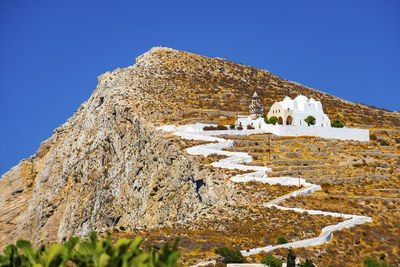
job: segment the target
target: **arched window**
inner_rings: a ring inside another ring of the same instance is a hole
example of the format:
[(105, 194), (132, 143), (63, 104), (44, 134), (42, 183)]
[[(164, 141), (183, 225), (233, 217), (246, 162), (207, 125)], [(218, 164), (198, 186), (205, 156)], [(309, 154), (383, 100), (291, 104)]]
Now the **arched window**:
[(283, 120), (282, 117), (279, 117), (278, 120), (278, 124), (281, 125), (283, 124)]

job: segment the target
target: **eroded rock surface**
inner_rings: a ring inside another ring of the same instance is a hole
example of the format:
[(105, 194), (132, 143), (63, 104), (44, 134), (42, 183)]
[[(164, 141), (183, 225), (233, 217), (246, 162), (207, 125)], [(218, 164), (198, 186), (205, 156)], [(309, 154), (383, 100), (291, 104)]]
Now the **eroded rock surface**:
[[(29, 159), (23, 161), (4, 175), (0, 181), (1, 194), (0, 199), (0, 247), (20, 237), (32, 240), (36, 244), (43, 240), (47, 242), (61, 241), (73, 235), (85, 235), (90, 231), (122, 226), (135, 229), (152, 228), (162, 225), (183, 224), (196, 219), (196, 215), (206, 206), (224, 202), (215, 191), (212, 179), (215, 174), (201, 168), (197, 162), (172, 141), (164, 138), (145, 118), (137, 116), (140, 105), (149, 101), (157, 101), (147, 96), (142, 96), (134, 85), (136, 66), (100, 76), (98, 86), (88, 101), (82, 104), (73, 116), (64, 124), (55, 130), (53, 136), (41, 144), (37, 153)], [(148, 117), (154, 117), (164, 107), (160, 101), (154, 104), (154, 111), (147, 109)], [(222, 182), (217, 190), (221, 193)]]

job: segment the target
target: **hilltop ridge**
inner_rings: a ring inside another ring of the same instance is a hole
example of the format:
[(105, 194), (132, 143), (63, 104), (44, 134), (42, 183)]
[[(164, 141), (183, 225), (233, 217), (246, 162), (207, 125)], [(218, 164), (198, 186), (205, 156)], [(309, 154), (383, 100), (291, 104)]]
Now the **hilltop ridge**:
[(167, 115), (164, 122), (177, 121), (203, 116), (213, 119), (219, 116), (235, 117), (238, 113), (247, 113), (249, 99), (255, 90), (261, 96), (263, 107), (268, 108), (276, 101), (280, 101), (286, 96), (294, 97), (300, 94), (322, 101), (325, 112), (332, 118), (339, 117), (348, 125), (359, 125), (365, 127), (379, 127), (400, 128), (400, 114), (391, 111), (348, 101), (279, 77), (267, 71), (236, 63), (220, 58), (211, 58), (169, 48), (155, 47), (137, 58), (134, 68), (142, 70), (142, 82), (146, 84), (147, 92), (156, 96), (160, 93), (169, 104), (169, 111), (177, 111), (171, 116)]

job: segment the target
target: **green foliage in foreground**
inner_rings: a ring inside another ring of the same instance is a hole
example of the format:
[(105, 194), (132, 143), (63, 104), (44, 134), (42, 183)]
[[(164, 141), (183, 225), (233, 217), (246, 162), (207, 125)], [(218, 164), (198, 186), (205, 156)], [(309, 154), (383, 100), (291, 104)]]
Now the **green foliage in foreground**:
[(179, 253), (177, 248), (178, 240), (175, 240), (171, 248), (167, 242), (159, 250), (154, 247), (148, 246), (146, 250), (139, 249), (143, 238), (138, 237), (134, 239), (119, 239), (113, 246), (110, 238), (100, 239), (99, 240), (95, 232), (91, 232), (88, 241), (82, 241), (77, 237), (72, 237), (69, 241), (62, 244), (54, 244), (47, 248), (43, 245), (37, 250), (34, 249), (29, 241), (21, 240), (17, 240), (16, 245), (10, 244), (3, 251), (4, 255), (0, 255), (0, 266), (11, 267), (18, 266), (41, 267), (70, 266), (87, 267), (85, 266), (96, 267), (133, 266), (166, 267), (178, 266)]
[(244, 261), (244, 259), (242, 253), (237, 249), (233, 249), (223, 246), (222, 246), (215, 249), (215, 253), (220, 255), (224, 258), (221, 261), (224, 263), (243, 263)]
[(282, 265), (283, 261), (279, 259), (274, 257), (271, 255), (266, 255), (261, 261), (261, 263), (269, 267), (282, 267)]

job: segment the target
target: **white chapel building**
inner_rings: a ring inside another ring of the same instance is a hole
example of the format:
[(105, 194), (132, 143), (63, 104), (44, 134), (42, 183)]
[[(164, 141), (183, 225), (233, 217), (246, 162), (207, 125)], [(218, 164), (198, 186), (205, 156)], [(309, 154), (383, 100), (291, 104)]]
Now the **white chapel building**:
[[(236, 128), (246, 131), (252, 131), (260, 133), (267, 132), (280, 136), (318, 136), (324, 138), (331, 138), (345, 140), (369, 141), (369, 130), (365, 129), (345, 128), (331, 128), (330, 119), (323, 111), (321, 102), (304, 96), (300, 95), (293, 99), (286, 97), (281, 102), (275, 102), (271, 107), (267, 115), (268, 119), (274, 116), (279, 119), (277, 125), (266, 124), (263, 117), (263, 110), (260, 97), (254, 92), (249, 109), (249, 116), (243, 116), (239, 115), (236, 121)], [(309, 116), (313, 116), (316, 120), (315, 125), (308, 126), (304, 119)]]
[(311, 116), (315, 117), (316, 121), (314, 126), (319, 127), (331, 127), (331, 123), (329, 118), (323, 111), (321, 102), (317, 101), (312, 98), (308, 98), (302, 95), (298, 95), (294, 100), (289, 97), (285, 97), (282, 101), (274, 103), (271, 107), (268, 113), (267, 118), (274, 116), (278, 118), (278, 124), (283, 125), (287, 125), (306, 126), (307, 124), (304, 120), (306, 117)]
[[(278, 125), (307, 126), (307, 124), (304, 120), (307, 116), (312, 116), (316, 119), (316, 123), (311, 127), (331, 127), (330, 119), (323, 111), (321, 102), (317, 101), (312, 98), (309, 99), (301, 94), (294, 99), (286, 96), (282, 101), (273, 103), (267, 115), (268, 119), (274, 116), (278, 118)], [(236, 125), (245, 129), (249, 125), (255, 129), (264, 129), (267, 125), (262, 117), (263, 111), (260, 98), (255, 91), (249, 109), (250, 116), (239, 116)]]

